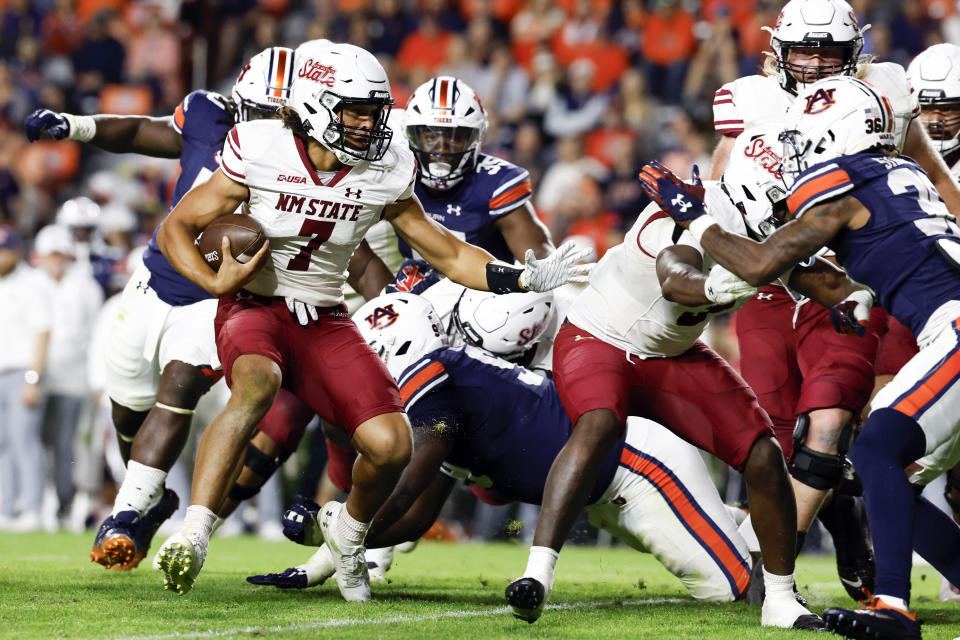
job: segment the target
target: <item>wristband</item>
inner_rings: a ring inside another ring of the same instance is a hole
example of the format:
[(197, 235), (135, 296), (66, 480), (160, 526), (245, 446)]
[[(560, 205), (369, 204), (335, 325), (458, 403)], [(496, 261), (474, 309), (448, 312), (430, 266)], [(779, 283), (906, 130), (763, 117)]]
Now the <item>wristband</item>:
[(519, 279), (524, 270), (498, 261), (492, 261), (487, 263), (486, 268), (486, 278), (488, 289), (497, 294), (502, 294), (527, 291), (520, 284)]
[(708, 215), (702, 215), (697, 218), (689, 225), (688, 230), (697, 242), (700, 245), (703, 233), (709, 228), (718, 222)]
[(92, 116), (76, 115), (65, 113), (59, 113), (69, 122), (69, 132), (67, 136), (68, 139), (84, 142), (89, 142), (96, 134), (97, 125), (95, 120)]

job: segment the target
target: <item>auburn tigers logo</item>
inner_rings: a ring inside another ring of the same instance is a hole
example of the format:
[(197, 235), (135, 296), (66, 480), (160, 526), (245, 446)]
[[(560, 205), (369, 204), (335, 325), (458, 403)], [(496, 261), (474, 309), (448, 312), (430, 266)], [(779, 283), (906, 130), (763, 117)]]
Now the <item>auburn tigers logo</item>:
[(399, 315), (393, 308), (393, 303), (375, 309), (372, 314), (368, 315), (365, 319), (369, 324), (371, 329), (383, 329), (393, 324), (398, 319)]
[(835, 88), (824, 89), (820, 88), (813, 94), (806, 98), (807, 102), (804, 114), (818, 114), (824, 112), (837, 102), (834, 98)]
[(407, 292), (412, 292), (416, 286), (424, 280), (424, 275), (417, 265), (406, 265), (401, 268), (400, 272), (394, 283), (398, 291)]

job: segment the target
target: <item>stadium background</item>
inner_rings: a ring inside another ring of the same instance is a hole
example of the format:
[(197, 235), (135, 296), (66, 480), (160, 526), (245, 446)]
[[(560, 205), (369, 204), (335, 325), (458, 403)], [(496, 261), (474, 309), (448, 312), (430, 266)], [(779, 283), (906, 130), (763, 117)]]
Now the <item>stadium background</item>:
[[(268, 45), (294, 46), (313, 37), (352, 42), (375, 52), (389, 72), (396, 104), (402, 108), (413, 87), (440, 73), (461, 77), (478, 92), (491, 118), (484, 151), (508, 158), (531, 171), (536, 209), (557, 241), (575, 235), (590, 237), (600, 254), (618, 242), (646, 201), (635, 177), (643, 163), (656, 157), (686, 176), (695, 162), (706, 175), (714, 142), (711, 104), (715, 88), (740, 76), (757, 72), (769, 39), (760, 26), (772, 25), (782, 3), (771, 0), (652, 0), (648, 1), (442, 0), (10, 0), (0, 1), (0, 221), (14, 225), (26, 239), (28, 259), (32, 239), (42, 227), (53, 222), (63, 201), (85, 195), (101, 204), (97, 227), (114, 260), (108, 295), (123, 286), (130, 251), (142, 245), (164, 217), (178, 162), (111, 154), (72, 141), (27, 143), (22, 126), (25, 116), (38, 107), (80, 114), (111, 113), (171, 115), (182, 97), (194, 88), (210, 88), (228, 95), (242, 63)], [(955, 4), (944, 0), (853, 0), (861, 24), (871, 23), (863, 53), (903, 64), (932, 43), (960, 41), (960, 17)], [(96, 373), (75, 372), (87, 381), (90, 401), (77, 429), (74, 477), (81, 499), (57, 520), (48, 504), (43, 526), (78, 529), (99, 519), (110, 498), (111, 433)], [(293, 490), (317, 484), (318, 468), (303, 476), (305, 453), (288, 467), (286, 495), (278, 485), (268, 486), (261, 501), (261, 533), (276, 537), (280, 510)], [(483, 537), (507, 534), (513, 513), (475, 513), (468, 499), (451, 518)], [(714, 344), (733, 361), (738, 357), (723, 325), (714, 328)], [(727, 500), (737, 497), (736, 485), (727, 490)], [(95, 362), (95, 347), (82, 354)]]

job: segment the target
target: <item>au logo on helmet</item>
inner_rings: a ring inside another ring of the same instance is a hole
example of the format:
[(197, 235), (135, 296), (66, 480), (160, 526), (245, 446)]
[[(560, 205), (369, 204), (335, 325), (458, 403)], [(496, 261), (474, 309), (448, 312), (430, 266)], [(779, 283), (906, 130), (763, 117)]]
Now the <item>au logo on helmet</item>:
[(369, 315), (365, 319), (369, 324), (371, 329), (383, 329), (393, 324), (398, 319), (399, 315), (393, 308), (393, 303), (378, 307)]
[(807, 102), (803, 113), (812, 115), (824, 112), (837, 102), (834, 98), (835, 88), (820, 88), (815, 92), (806, 98)]

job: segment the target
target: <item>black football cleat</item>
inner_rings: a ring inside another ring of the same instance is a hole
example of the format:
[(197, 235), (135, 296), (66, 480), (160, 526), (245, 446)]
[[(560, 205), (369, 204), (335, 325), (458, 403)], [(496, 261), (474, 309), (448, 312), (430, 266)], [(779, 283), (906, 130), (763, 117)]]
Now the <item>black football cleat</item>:
[(856, 610), (840, 608), (829, 608), (824, 613), (824, 619), (829, 630), (851, 640), (921, 640), (921, 621), (917, 620), (914, 613), (889, 606), (877, 598), (873, 598), (866, 607)]
[(842, 584), (850, 597), (859, 603), (866, 604), (872, 599), (874, 590), (876, 566), (870, 533), (867, 524), (864, 501), (862, 497), (836, 494), (831, 501), (819, 514), (820, 519), (831, 535), (834, 542), (838, 575)]
[(538, 580), (528, 577), (522, 577), (507, 585), (505, 592), (506, 598), (511, 607), (514, 616), (529, 623), (533, 623), (541, 616), (547, 597), (547, 590)]
[(829, 630), (824, 621), (821, 617), (815, 614), (800, 615), (794, 622), (792, 628), (799, 630), (813, 631), (818, 632), (824, 632)]

